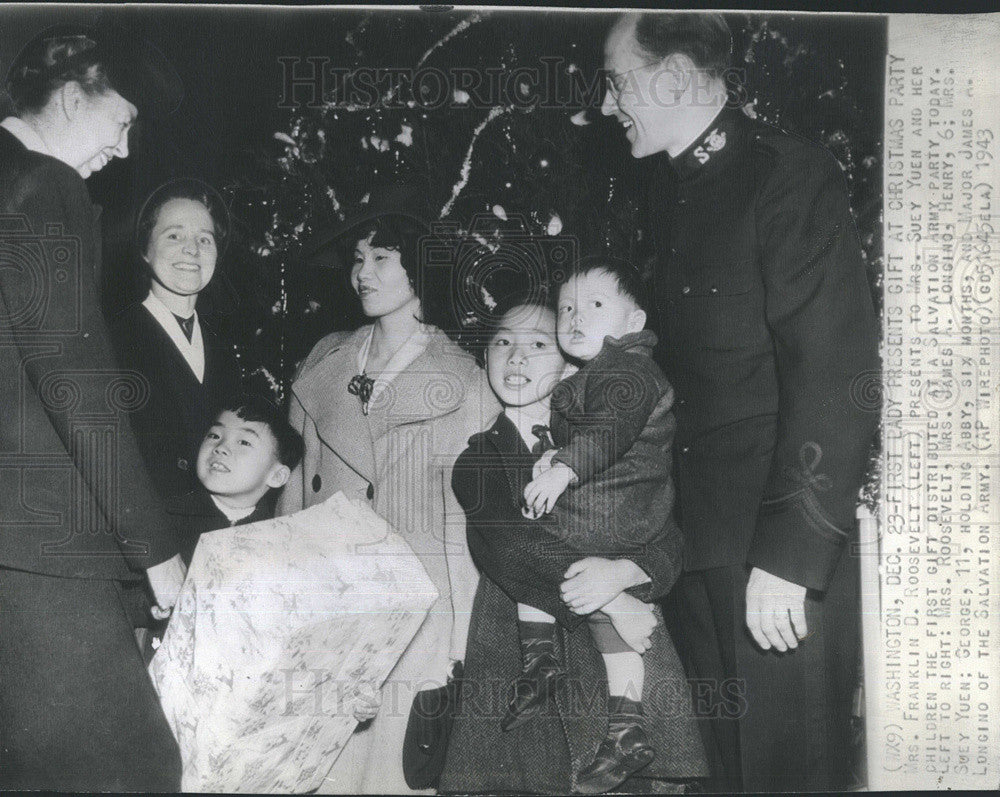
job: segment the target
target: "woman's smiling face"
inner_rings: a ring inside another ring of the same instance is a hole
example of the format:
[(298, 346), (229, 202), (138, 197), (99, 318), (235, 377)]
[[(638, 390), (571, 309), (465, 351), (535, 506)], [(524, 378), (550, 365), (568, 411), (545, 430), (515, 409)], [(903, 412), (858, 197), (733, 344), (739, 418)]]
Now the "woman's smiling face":
[(173, 198), (164, 203), (157, 213), (156, 222), (151, 231), (146, 256), (154, 276), (154, 293), (163, 289), (173, 294), (184, 296), (197, 295), (207, 286), (213, 276), (218, 255), (213, 218), (208, 209), (199, 201), (186, 198)]
[(487, 373), (491, 387), (503, 405), (513, 407), (526, 407), (547, 398), (560, 379), (565, 363), (557, 345), (555, 312), (547, 308), (522, 305), (513, 308), (505, 313), (487, 348)]
[(402, 264), (401, 254), (398, 250), (372, 245), (374, 232), (365, 239), (359, 240), (355, 248), (351, 273), (351, 283), (360, 298), (363, 310), (366, 316), (374, 318), (382, 317), (401, 309), (416, 299), (416, 295), (410, 282), (410, 278)]

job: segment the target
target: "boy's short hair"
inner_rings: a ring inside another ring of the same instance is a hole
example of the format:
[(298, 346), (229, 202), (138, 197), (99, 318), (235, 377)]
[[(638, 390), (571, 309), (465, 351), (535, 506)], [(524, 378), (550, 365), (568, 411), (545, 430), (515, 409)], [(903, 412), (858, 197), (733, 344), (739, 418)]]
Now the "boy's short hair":
[(244, 393), (223, 404), (219, 409), (219, 413), (230, 411), (243, 421), (261, 423), (268, 427), (276, 442), (276, 451), (279, 462), (292, 470), (301, 462), (304, 452), (304, 444), (301, 434), (290, 425), (284, 412), (273, 402), (264, 396), (256, 393)]
[(595, 271), (603, 271), (611, 275), (616, 281), (619, 294), (628, 298), (640, 309), (645, 310), (646, 281), (640, 269), (630, 262), (623, 259), (608, 255), (591, 255), (578, 260), (570, 269), (563, 283), (567, 282), (571, 277), (577, 276), (581, 277)]

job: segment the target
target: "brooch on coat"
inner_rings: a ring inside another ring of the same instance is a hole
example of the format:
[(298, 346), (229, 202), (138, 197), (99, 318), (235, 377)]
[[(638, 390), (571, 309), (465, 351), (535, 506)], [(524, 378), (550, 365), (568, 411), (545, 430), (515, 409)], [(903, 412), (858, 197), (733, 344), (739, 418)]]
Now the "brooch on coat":
[(361, 402), (363, 414), (368, 415), (368, 405), (376, 381), (365, 373), (361, 373), (354, 376), (350, 381), (347, 389), (350, 394), (358, 396)]

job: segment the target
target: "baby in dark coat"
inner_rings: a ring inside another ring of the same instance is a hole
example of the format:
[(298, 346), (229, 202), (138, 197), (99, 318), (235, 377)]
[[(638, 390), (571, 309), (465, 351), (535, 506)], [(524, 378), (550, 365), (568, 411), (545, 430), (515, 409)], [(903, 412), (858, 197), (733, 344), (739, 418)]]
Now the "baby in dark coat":
[[(590, 556), (619, 558), (641, 549), (663, 534), (680, 535), (671, 517), (674, 496), (670, 468), (674, 421), (671, 411), (673, 391), (651, 356), (656, 335), (644, 330), (646, 315), (640, 305), (641, 285), (637, 272), (627, 264), (606, 258), (582, 260), (560, 287), (557, 315), (558, 343), (564, 354), (581, 368), (561, 381), (552, 392), (549, 447), (534, 466), (533, 479), (524, 489), (525, 515), (534, 518), (552, 512), (559, 532), (570, 546)], [(642, 655), (648, 643), (637, 642), (613, 616), (597, 610), (587, 617), (592, 636), (606, 666), (612, 718), (607, 735), (592, 764), (577, 775), (577, 790), (592, 793), (607, 791), (652, 761), (654, 753), (645, 736), (641, 701), (645, 674)], [(563, 669), (551, 654), (555, 617), (534, 607), (518, 604), (519, 626), (526, 667), (505, 720), (505, 727), (514, 727), (537, 713), (547, 691), (546, 684)]]

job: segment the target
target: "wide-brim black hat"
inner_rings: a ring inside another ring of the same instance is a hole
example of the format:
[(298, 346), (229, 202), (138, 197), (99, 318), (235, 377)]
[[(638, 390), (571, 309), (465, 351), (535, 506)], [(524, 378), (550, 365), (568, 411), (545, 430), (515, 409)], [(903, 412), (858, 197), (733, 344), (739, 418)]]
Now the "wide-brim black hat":
[(381, 217), (392, 216), (406, 219), (429, 231), (434, 216), (428, 203), (427, 192), (415, 183), (400, 182), (373, 186), (358, 204), (356, 208), (343, 219), (320, 227), (304, 246), (306, 261), (319, 265), (326, 265), (331, 247), (346, 238), (350, 232)]
[[(82, 60), (91, 56), (103, 66), (111, 87), (140, 110), (141, 115), (161, 118), (175, 111), (185, 96), (183, 84), (176, 70), (164, 54), (148, 40), (119, 26), (106, 23), (91, 26), (64, 24), (46, 28), (37, 34), (23, 46), (8, 70), (5, 84), (8, 90), (13, 82), (32, 78), (54, 78), (63, 75), (74, 59)], [(84, 37), (94, 43), (64, 59), (48, 64), (40, 57), (45, 53), (47, 40), (75, 36)]]

